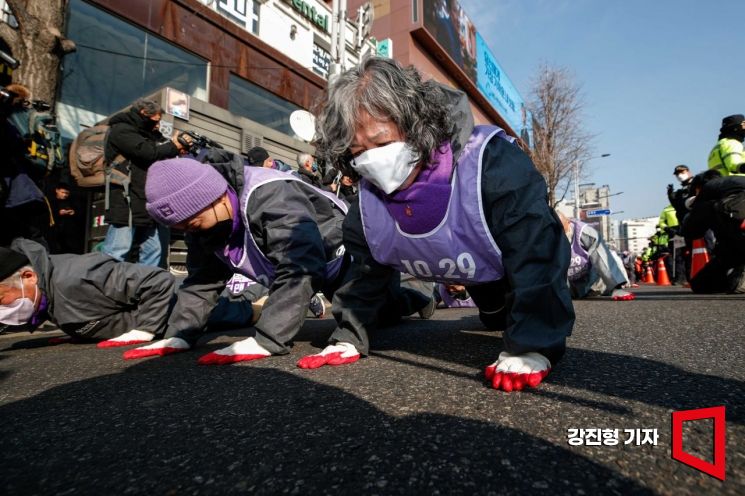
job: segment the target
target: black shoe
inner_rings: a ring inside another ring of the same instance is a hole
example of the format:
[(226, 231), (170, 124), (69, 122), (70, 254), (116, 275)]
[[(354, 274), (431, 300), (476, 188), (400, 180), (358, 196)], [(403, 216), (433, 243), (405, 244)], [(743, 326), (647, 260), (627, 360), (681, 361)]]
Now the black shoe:
[(314, 294), (309, 303), (309, 309), (315, 318), (323, 318), (325, 314), (326, 308), (322, 298), (318, 294)]
[(436, 306), (437, 302), (433, 296), (426, 305), (418, 311), (419, 318), (426, 320), (430, 319), (433, 315), (435, 311)]

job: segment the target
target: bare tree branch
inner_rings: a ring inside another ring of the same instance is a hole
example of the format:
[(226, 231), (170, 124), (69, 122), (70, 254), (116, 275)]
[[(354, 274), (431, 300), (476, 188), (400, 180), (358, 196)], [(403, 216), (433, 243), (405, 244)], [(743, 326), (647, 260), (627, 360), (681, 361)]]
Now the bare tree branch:
[[(533, 138), (531, 149), (531, 156), (537, 168), (545, 178), (548, 188), (549, 202), (553, 208), (565, 197), (572, 179), (575, 163), (579, 166), (580, 174), (591, 153), (591, 141), (593, 136), (584, 131), (582, 120), (583, 104), (579, 87), (575, 85), (568, 71), (564, 68), (558, 68), (543, 64), (534, 80), (531, 99), (527, 106), (532, 115)], [(557, 202), (557, 193), (563, 190), (561, 197)]]

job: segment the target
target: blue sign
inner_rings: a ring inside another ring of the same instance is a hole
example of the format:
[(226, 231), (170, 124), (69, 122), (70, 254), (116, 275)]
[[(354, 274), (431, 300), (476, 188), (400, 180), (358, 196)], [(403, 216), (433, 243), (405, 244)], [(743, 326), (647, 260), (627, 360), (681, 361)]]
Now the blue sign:
[(592, 210), (586, 211), (586, 216), (589, 217), (594, 217), (599, 216), (610, 215), (611, 211), (608, 209), (600, 209), (596, 210)]
[(378, 56), (388, 58), (393, 58), (393, 41), (389, 38), (377, 41), (377, 45), (376, 48)]
[(476, 36), (477, 68), (477, 87), (490, 103), (520, 137), (529, 126), (527, 122), (527, 113), (523, 99), (495, 58), (481, 35), (477, 31)]

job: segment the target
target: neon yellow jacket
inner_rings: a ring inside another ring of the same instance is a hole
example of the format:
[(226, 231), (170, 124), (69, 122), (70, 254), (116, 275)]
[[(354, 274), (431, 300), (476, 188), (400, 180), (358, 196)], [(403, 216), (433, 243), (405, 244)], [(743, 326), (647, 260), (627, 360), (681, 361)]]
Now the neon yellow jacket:
[(653, 250), (648, 246), (646, 247), (645, 247), (642, 253), (641, 258), (643, 262), (648, 262), (653, 252)]
[(731, 138), (723, 138), (718, 141), (717, 145), (711, 150), (708, 160), (708, 167), (719, 171), (722, 176), (737, 175), (745, 175), (739, 171), (740, 166), (745, 163), (745, 153), (742, 142)]
[(653, 250), (656, 252), (658, 249), (658, 247), (667, 247), (669, 239), (668, 235), (662, 230), (658, 230), (657, 232), (650, 237), (650, 241), (654, 244)]
[(663, 210), (660, 215), (658, 224), (662, 229), (669, 228), (678, 227), (679, 223), (677, 217), (675, 209), (672, 205), (667, 205)]

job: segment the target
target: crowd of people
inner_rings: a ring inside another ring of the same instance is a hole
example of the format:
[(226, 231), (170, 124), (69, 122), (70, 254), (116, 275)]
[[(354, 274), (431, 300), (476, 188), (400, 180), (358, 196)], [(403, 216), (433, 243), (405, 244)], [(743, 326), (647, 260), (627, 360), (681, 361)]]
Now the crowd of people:
[[(127, 110), (112, 117), (104, 151), (106, 163), (129, 179), (106, 185), (107, 235), (100, 252), (77, 254), (69, 248), (64, 219), (80, 212), (69, 200), (69, 188), (55, 187), (50, 203), (61, 219), (56, 235), (48, 239), (17, 230), (0, 247), (0, 324), (33, 328), (49, 320), (76, 341), (97, 341), (100, 349), (139, 345), (124, 352), (125, 360), (168, 355), (192, 350), (205, 332), (229, 327), (246, 329), (246, 338), (198, 358), (199, 364), (214, 365), (256, 360), (289, 353), (309, 310), (323, 317), (325, 300), (331, 302), (336, 325), (323, 349), (297, 360), (304, 369), (351, 364), (370, 352), (370, 334), (407, 316), (431, 317), (436, 307), (474, 307), (485, 328), (502, 331), (502, 346), (484, 372), (490, 386), (507, 392), (539, 385), (563, 356), (575, 320), (572, 298), (607, 297), (617, 300), (633, 300), (626, 271), (634, 258), (614, 255), (594, 228), (577, 220), (562, 218), (547, 204), (546, 183), (526, 153), (498, 126), (475, 126), (466, 94), (422, 77), (416, 69), (373, 56), (331, 82), (316, 119), (315, 155), (298, 154), (296, 170), (257, 146), (243, 156), (219, 148), (191, 154), (192, 139), (177, 132), (166, 141), (157, 130), (162, 111), (157, 103), (139, 99)], [(691, 194), (670, 193), (691, 211), (680, 233), (695, 237), (719, 193), (735, 186), (706, 178), (691, 181)], [(170, 231), (184, 232), (188, 274), (181, 283), (163, 267)], [(2, 172), (12, 192), (20, 168)], [(730, 266), (723, 247), (714, 251), (721, 267)], [(728, 234), (713, 225), (719, 247)], [(4, 215), (16, 206), (5, 201)]]
[(742, 148), (745, 137), (745, 115), (735, 114), (723, 118), (717, 142), (710, 152), (706, 169), (694, 175), (686, 164), (674, 166), (673, 173), (679, 184), (677, 188), (670, 183), (667, 187), (668, 204), (660, 214), (655, 233), (649, 239), (648, 245), (638, 256), (630, 255), (635, 263), (627, 265), (631, 277), (640, 279), (648, 272), (657, 273), (661, 261), (672, 283), (689, 287), (696, 293), (745, 293), (745, 153)]
[(49, 167), (49, 158), (41, 159), (40, 144), (35, 141), (40, 138), (34, 130), (33, 122), (39, 112), (34, 108), (45, 102), (33, 101), (30, 89), (20, 84), (14, 83), (0, 88), (0, 144), (3, 148), (3, 159), (0, 168), (0, 215), (2, 222), (0, 233), (0, 246), (6, 246), (17, 236), (37, 241), (55, 253), (83, 253), (84, 213), (80, 195), (76, 193), (68, 177), (57, 167)]

